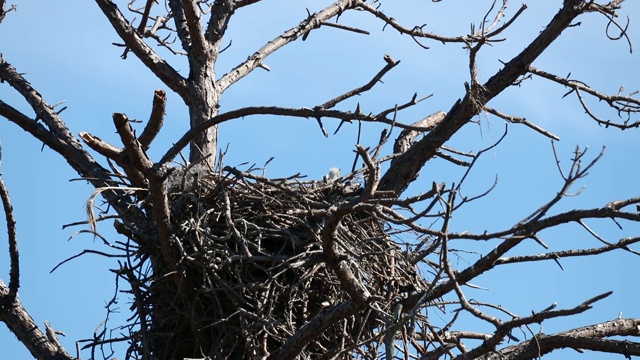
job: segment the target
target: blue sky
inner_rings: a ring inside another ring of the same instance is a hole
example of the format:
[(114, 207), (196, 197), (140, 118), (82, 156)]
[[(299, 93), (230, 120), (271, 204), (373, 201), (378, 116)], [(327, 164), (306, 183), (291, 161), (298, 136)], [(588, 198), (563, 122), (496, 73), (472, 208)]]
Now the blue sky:
[[(455, 100), (465, 95), (463, 83), (468, 80), (467, 53), (461, 46), (428, 42), (429, 50), (420, 49), (409, 37), (402, 37), (363, 12), (343, 15), (341, 23), (370, 30), (370, 37), (326, 27), (312, 33), (306, 42), (293, 43), (264, 61), (272, 71), (257, 70), (223, 94), (221, 112), (251, 105), (314, 106), (365, 82), (385, 65), (382, 57), (385, 53), (402, 62), (373, 90), (338, 107), (351, 110), (359, 101), (364, 111), (376, 112), (410, 100), (414, 92), (434, 97), (398, 114), (398, 120), (409, 124), (437, 110), (448, 110)], [(68, 180), (77, 177), (62, 158), (11, 123), (0, 121), (0, 137), (3, 149), (1, 170), (12, 197), (17, 220), (22, 272), (20, 298), (40, 327), (45, 320), (68, 335), (60, 340), (72, 354), (77, 340), (89, 338), (105, 317), (104, 305), (113, 295), (113, 261), (88, 254), (49, 273), (55, 265), (86, 248), (105, 250), (89, 235), (72, 236), (83, 227), (62, 229), (62, 225), (86, 219), (84, 204), (93, 190), (85, 182)], [(0, 25), (0, 53), (24, 75), (49, 103), (67, 102), (62, 116), (73, 133), (85, 131), (117, 144), (111, 113), (124, 111), (130, 118), (147, 120), (154, 89), (166, 89), (132, 54), (127, 61), (120, 60), (121, 49), (110, 44), (119, 40), (93, 1), (12, 1), (19, 6)], [(556, 302), (566, 309), (607, 290), (615, 293), (584, 314), (543, 323), (546, 334), (616, 318), (621, 311), (624, 317), (640, 317), (636, 304), (638, 258), (624, 251), (595, 258), (564, 259), (564, 272), (554, 263), (507, 265), (473, 282), (491, 291), (468, 290), (468, 297), (499, 304), (523, 316)], [(566, 168), (576, 145), (587, 146), (592, 157), (606, 144), (606, 155), (578, 185), (586, 187), (581, 196), (564, 199), (554, 211), (601, 206), (612, 200), (638, 196), (638, 130), (602, 129), (586, 116), (574, 97), (560, 98), (567, 90), (536, 78), (509, 90), (488, 104), (502, 112), (523, 116), (562, 138), (556, 146)], [(485, 198), (463, 208), (452, 220), (453, 231), (498, 230), (517, 222), (555, 195), (562, 185), (548, 140), (524, 127), (510, 125), (508, 137), (498, 147), (484, 154), (462, 190), (469, 195), (481, 193), (499, 177), (498, 188)], [(247, 162), (262, 164), (274, 155), (267, 172), (269, 176), (284, 176), (299, 172), (318, 179), (334, 165), (345, 170), (352, 166), (357, 125), (346, 125), (336, 136), (323, 137), (314, 119), (258, 117), (241, 119), (221, 125), (219, 147), (230, 146), (224, 162), (229, 166)], [(627, 91), (640, 90), (639, 52), (630, 53), (625, 41), (610, 42), (603, 33), (606, 23), (600, 15), (583, 15), (581, 26), (569, 29), (534, 64), (537, 68), (585, 81), (601, 92), (616, 93), (622, 84)], [(296, 24), (306, 15), (305, 6), (316, 11), (329, 1), (309, 0), (265, 2), (238, 12), (230, 26), (228, 38), (234, 43), (221, 57), (216, 69), (219, 77), (266, 42)], [(471, 22), (480, 22), (489, 2), (445, 1), (438, 3), (408, 0), (401, 3), (385, 1), (382, 7), (404, 25), (427, 24), (426, 30), (448, 35), (467, 33)], [(534, 2), (504, 35), (508, 40), (483, 49), (479, 58), (479, 79), (486, 80), (540, 31), (562, 2)], [(479, 150), (501, 138), (504, 122), (491, 116), (480, 115), (478, 124), (469, 124), (447, 144), (463, 151)], [(188, 116), (180, 99), (170, 93), (165, 126), (149, 152), (156, 161), (186, 129)], [(573, 247), (594, 247), (600, 244), (577, 226), (569, 225), (540, 234), (553, 251)], [(410, 192), (429, 190), (431, 182), (458, 181), (464, 170), (438, 159), (427, 165)], [(639, 225), (624, 223), (621, 231), (608, 220), (588, 223), (610, 241), (639, 234)], [(3, 358), (30, 358), (25, 349), (4, 326), (0, 326)], [(640, 4), (628, 0), (621, 14), (631, 18), (629, 33), (633, 41), (640, 41)], [(472, 263), (481, 251), (497, 243), (463, 244), (455, 244), (471, 252), (460, 257), (458, 266)], [(28, 107), (6, 84), (0, 84), (0, 99), (30, 114)], [(383, 126), (365, 123), (361, 144), (374, 147)], [(0, 255), (0, 278), (8, 283), (8, 255)], [(544, 250), (532, 242), (516, 253), (537, 253)], [(183, 73), (187, 72), (183, 60), (172, 56), (169, 61)], [(116, 239), (109, 223), (98, 226), (107, 237)], [(331, 134), (338, 123), (324, 119), (325, 126)], [(121, 296), (122, 317), (127, 317), (128, 302)], [(596, 107), (604, 117), (617, 118), (615, 113)], [(507, 15), (513, 14), (521, 3), (512, 2)], [(589, 354), (589, 358), (608, 358), (601, 354)], [(564, 351), (562, 358), (573, 356), (573, 351)]]

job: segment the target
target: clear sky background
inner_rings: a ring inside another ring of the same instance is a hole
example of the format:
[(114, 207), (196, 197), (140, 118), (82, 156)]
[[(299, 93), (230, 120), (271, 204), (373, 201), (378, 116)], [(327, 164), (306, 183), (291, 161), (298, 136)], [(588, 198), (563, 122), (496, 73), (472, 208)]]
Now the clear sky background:
[[(461, 45), (425, 42), (429, 50), (420, 49), (410, 37), (402, 36), (364, 12), (343, 14), (339, 22), (371, 31), (370, 37), (327, 27), (312, 32), (306, 42), (295, 42), (265, 60), (271, 71), (257, 70), (223, 94), (221, 112), (251, 105), (277, 105), (291, 107), (313, 107), (345, 91), (365, 83), (384, 66), (384, 53), (402, 62), (371, 91), (338, 107), (351, 111), (359, 101), (364, 112), (377, 112), (409, 100), (414, 93), (431, 98), (398, 114), (398, 120), (410, 124), (438, 110), (447, 111), (456, 100), (464, 96), (464, 82), (468, 80), (468, 55)], [(60, 339), (70, 353), (75, 354), (75, 341), (90, 338), (106, 316), (105, 305), (114, 294), (114, 275), (107, 270), (117, 266), (114, 260), (87, 254), (49, 273), (58, 263), (86, 249), (107, 250), (90, 235), (74, 236), (83, 226), (62, 229), (62, 225), (87, 219), (84, 206), (93, 189), (83, 181), (68, 181), (78, 177), (61, 157), (5, 119), (0, 122), (0, 138), (3, 150), (0, 170), (8, 186), (16, 214), (21, 264), (20, 299), (41, 327), (46, 320), (67, 336)], [(0, 52), (51, 104), (66, 101), (62, 117), (74, 134), (83, 130), (119, 145), (111, 118), (113, 112), (125, 112), (131, 119), (147, 120), (154, 89), (169, 90), (132, 55), (125, 61), (119, 58), (123, 50), (111, 44), (120, 41), (94, 2), (87, 1), (11, 1), (19, 7), (0, 24)], [(622, 251), (601, 256), (562, 260), (563, 271), (553, 262), (504, 266), (476, 279), (474, 284), (491, 290), (468, 290), (468, 298), (496, 303), (523, 317), (556, 301), (559, 308), (569, 308), (611, 289), (615, 293), (581, 315), (544, 322), (542, 332), (551, 333), (622, 317), (639, 317), (637, 272), (640, 258)], [(612, 200), (640, 196), (638, 164), (640, 130), (603, 129), (588, 118), (574, 97), (561, 98), (567, 89), (535, 78), (506, 91), (488, 104), (505, 113), (522, 116), (559, 136), (558, 151), (566, 170), (576, 145), (589, 147), (588, 160), (606, 146), (606, 155), (577, 186), (586, 187), (580, 196), (564, 199), (552, 213), (578, 208), (600, 207)], [(562, 186), (548, 139), (524, 127), (510, 124), (507, 139), (481, 157), (462, 190), (465, 195), (474, 196), (488, 189), (498, 175), (498, 186), (490, 195), (461, 209), (452, 220), (452, 231), (489, 232), (509, 227), (551, 199)], [(234, 166), (244, 162), (262, 164), (273, 156), (266, 175), (277, 177), (300, 173), (319, 179), (332, 167), (351, 169), (358, 125), (346, 124), (338, 134), (325, 139), (314, 119), (251, 117), (221, 125), (219, 147), (230, 145), (224, 163)], [(639, 53), (630, 53), (626, 41), (609, 41), (605, 35), (606, 20), (601, 15), (591, 14), (581, 17), (582, 25), (568, 29), (534, 64), (538, 68), (584, 81), (603, 93), (615, 94), (623, 84), (626, 92), (640, 90)], [(268, 41), (306, 17), (306, 7), (315, 12), (330, 2), (317, 0), (293, 1), (275, 0), (242, 9), (233, 17), (227, 39), (234, 41), (217, 64), (218, 78)], [(491, 1), (382, 1), (383, 10), (407, 26), (427, 24), (423, 30), (451, 36), (467, 33), (471, 23), (479, 24)], [(561, 1), (535, 1), (503, 36), (508, 40), (485, 47), (479, 56), (479, 77), (484, 82), (534, 38), (561, 6)], [(476, 151), (497, 141), (504, 131), (504, 121), (481, 114), (477, 124), (469, 124), (447, 144), (461, 151)], [(169, 94), (165, 126), (148, 153), (156, 161), (187, 128), (188, 114), (179, 97)], [(552, 251), (602, 245), (574, 223), (540, 234)], [(413, 193), (429, 190), (432, 182), (457, 182), (465, 170), (437, 159), (428, 164), (409, 191)], [(622, 222), (622, 231), (609, 220), (588, 223), (608, 241), (640, 235), (639, 225)], [(5, 326), (0, 326), (0, 358), (27, 359), (31, 357)], [(630, 17), (629, 35), (637, 47), (640, 41), (640, 3), (627, 0), (620, 21)], [(497, 242), (453, 244), (469, 253), (461, 253), (455, 264), (464, 268)], [(0, 84), (0, 99), (32, 115), (28, 105), (6, 84)], [(362, 145), (375, 146), (383, 125), (363, 124)], [(129, 316), (126, 296), (119, 296), (120, 313), (112, 317), (112, 326)], [(508, 255), (544, 252), (531, 241)], [(0, 279), (8, 283), (8, 255), (0, 255)], [(618, 119), (615, 113), (593, 102), (594, 109), (604, 118)], [(184, 59), (169, 57), (170, 64), (187, 75)], [(117, 239), (108, 222), (97, 229), (111, 240)], [(465, 320), (469, 330), (491, 330), (484, 325)], [(324, 119), (325, 128), (332, 134), (339, 122)], [(573, 358), (576, 353), (570, 349), (549, 358)], [(513, 0), (506, 16), (514, 15), (521, 3)], [(608, 355), (592, 353), (585, 358), (604, 359)], [(528, 339), (531, 334), (521, 333), (515, 336)], [(114, 356), (123, 358), (122, 349)]]

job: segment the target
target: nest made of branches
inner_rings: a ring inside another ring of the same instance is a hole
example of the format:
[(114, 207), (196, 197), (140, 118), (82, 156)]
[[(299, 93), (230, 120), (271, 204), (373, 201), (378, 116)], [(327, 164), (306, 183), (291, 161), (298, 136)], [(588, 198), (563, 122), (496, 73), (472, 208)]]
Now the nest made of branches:
[[(357, 202), (362, 190), (362, 178), (355, 175), (333, 181), (303, 181), (298, 177), (283, 179), (269, 179), (226, 167), (224, 172), (192, 171), (183, 168), (175, 170), (166, 181), (173, 229), (172, 242), (178, 267), (172, 267), (159, 252), (150, 256), (151, 277), (143, 280), (148, 286), (137, 286), (136, 304), (140, 326), (132, 335), (132, 347), (154, 358), (266, 358), (273, 354), (304, 325), (324, 314), (326, 310), (350, 299), (335, 272), (326, 262), (322, 231), (331, 212), (341, 205)], [(342, 353), (345, 357), (366, 339), (371, 339), (384, 322), (379, 312), (392, 313), (392, 307), (410, 291), (426, 287), (415, 266), (405, 259), (399, 245), (394, 242), (385, 223), (372, 213), (363, 210), (352, 212), (342, 218), (335, 232), (335, 241), (340, 252), (363, 288), (377, 299), (378, 311), (365, 311), (332, 325), (306, 346), (301, 358), (320, 358)]]

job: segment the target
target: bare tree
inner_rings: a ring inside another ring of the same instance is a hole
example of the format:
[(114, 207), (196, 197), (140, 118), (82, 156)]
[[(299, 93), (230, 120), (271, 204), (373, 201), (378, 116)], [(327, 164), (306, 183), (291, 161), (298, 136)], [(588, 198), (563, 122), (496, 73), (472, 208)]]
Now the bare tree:
[[(0, 99), (0, 114), (62, 156), (96, 190), (87, 203), (88, 221), (81, 223), (99, 238), (96, 223), (111, 219), (121, 239), (102, 241), (121, 257), (114, 271), (127, 286), (133, 314), (129, 323), (120, 326), (122, 337), (96, 336), (86, 347), (94, 351), (115, 342), (128, 343), (127, 359), (231, 358), (306, 359), (325, 358), (507, 358), (512, 359), (540, 357), (561, 348), (640, 356), (640, 343), (620, 337), (640, 336), (640, 319), (622, 318), (551, 334), (532, 332), (532, 325), (585, 312), (611, 292), (594, 296), (573, 307), (557, 309), (555, 304), (529, 314), (515, 314), (502, 306), (466, 296), (475, 279), (505, 264), (552, 261), (570, 257), (589, 257), (616, 250), (638, 253), (631, 248), (640, 238), (630, 236), (614, 241), (606, 240), (586, 224), (591, 219), (609, 219), (617, 224), (639, 221), (640, 198), (616, 200), (599, 207), (556, 212), (557, 206), (602, 158), (604, 151), (591, 158), (578, 146), (567, 168), (561, 162), (562, 155), (553, 147), (562, 185), (548, 201), (517, 223), (476, 233), (450, 230), (451, 217), (467, 204), (482, 201), (488, 192), (468, 197), (461, 190), (482, 154), (498, 146), (507, 132), (489, 147), (468, 154), (449, 146), (452, 136), (484, 114), (503, 119), (507, 127), (525, 126), (536, 136), (557, 140), (557, 136), (540, 125), (489, 106), (491, 100), (533, 77), (547, 80), (550, 86), (565, 87), (591, 119), (606, 128), (632, 129), (639, 126), (640, 101), (631, 93), (605, 94), (582, 81), (550, 73), (532, 65), (564, 32), (582, 30), (577, 26), (593, 13), (607, 21), (605, 32), (610, 39), (632, 42), (627, 33), (628, 21), (619, 21), (620, 0), (603, 3), (581, 0), (567, 0), (534, 39), (484, 82), (478, 75), (478, 53), (501, 40), (527, 10), (526, 4), (513, 11), (507, 9), (508, 0), (488, 2), (488, 10), (468, 34), (444, 36), (418, 25), (399, 23), (380, 1), (339, 0), (316, 12), (308, 12), (297, 25), (274, 37), (225, 74), (215, 74), (216, 65), (227, 44), (226, 31), (235, 14), (259, 0), (185, 0), (113, 2), (109, 0), (95, 1), (120, 38), (123, 58), (135, 56), (168, 88), (182, 99), (189, 111), (189, 129), (156, 160), (146, 154), (163, 125), (167, 95), (165, 89), (154, 92), (149, 118), (140, 133), (125, 113), (113, 113), (113, 123), (122, 144), (111, 144), (85, 131), (74, 137), (63, 120), (61, 111), (42, 97), (19, 70), (0, 56), (0, 80), (10, 85), (32, 107), (30, 116)], [(468, 55), (468, 78), (461, 99), (411, 125), (398, 122), (399, 114), (425, 100), (417, 95), (398, 103), (393, 98), (381, 112), (358, 106), (349, 110), (339, 107), (374, 88), (401, 62), (386, 54), (377, 73), (366, 82), (311, 107), (249, 106), (220, 113), (221, 96), (232, 86), (258, 68), (268, 70), (268, 56), (327, 27), (368, 35), (370, 31), (339, 20), (341, 15), (358, 11), (374, 19), (382, 28), (403, 34), (427, 51), (430, 42), (463, 46)], [(221, 123), (261, 115), (313, 119), (327, 137), (324, 121), (346, 122), (385, 126), (376, 144), (356, 144), (354, 167), (341, 176), (334, 168), (324, 179), (306, 180), (299, 173), (285, 178), (268, 178), (261, 168), (225, 165), (223, 152), (217, 153), (217, 128)], [(14, 215), (6, 187), (0, 177), (0, 192), (6, 216), (11, 264), (8, 286), (0, 281), (0, 318), (37, 359), (74, 359), (56, 338), (56, 332), (47, 324), (43, 333), (19, 301), (20, 269)], [(598, 247), (550, 251), (539, 233), (569, 223), (578, 224), (603, 244)], [(417, 195), (407, 190), (432, 159), (441, 159), (465, 169), (456, 183), (434, 183)], [(451, 260), (479, 240), (495, 245), (463, 264)], [(533, 239), (546, 250), (542, 252), (508, 256), (508, 252)], [(189, 74), (181, 74), (160, 51), (187, 58)], [(591, 109), (592, 100), (606, 103), (619, 122)], [(479, 320), (485, 327), (465, 327), (464, 315)], [(189, 146), (189, 161), (177, 166), (176, 157)], [(112, 211), (98, 211), (94, 204), (100, 195)], [(10, 9), (0, 0), (0, 22)], [(515, 330), (521, 330), (528, 338), (519, 340)]]

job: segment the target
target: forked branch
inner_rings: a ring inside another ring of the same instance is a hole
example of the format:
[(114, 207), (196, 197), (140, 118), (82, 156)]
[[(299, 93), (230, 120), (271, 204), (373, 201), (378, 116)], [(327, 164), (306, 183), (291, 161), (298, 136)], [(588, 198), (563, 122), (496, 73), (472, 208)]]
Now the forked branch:
[(397, 159), (393, 166), (385, 173), (381, 181), (381, 190), (392, 190), (399, 194), (405, 190), (410, 183), (414, 181), (418, 172), (457, 131), (479, 113), (489, 101), (515, 82), (520, 76), (524, 75), (530, 65), (565, 29), (569, 28), (572, 22), (581, 14), (592, 10), (589, 3), (577, 0), (564, 1), (564, 5), (539, 35), (519, 54), (513, 58), (484, 84), (471, 86), (462, 100), (458, 100), (447, 113), (445, 119), (428, 134)]
[(163, 59), (159, 57), (153, 49), (146, 44), (137, 31), (126, 19), (115, 4), (109, 0), (96, 0), (96, 2), (113, 27), (129, 49), (162, 81), (170, 88), (184, 98), (187, 94), (187, 88), (186, 79), (184, 78)]
[[(560, 77), (536, 68), (532, 66), (529, 66), (528, 72), (540, 77), (562, 85), (571, 90), (563, 96), (575, 93), (581, 105), (587, 114), (599, 124), (609, 128), (609, 126), (623, 129), (636, 128), (640, 126), (640, 100), (634, 97), (639, 91), (635, 91), (627, 95), (622, 95), (623, 88), (621, 88), (619, 93), (615, 95), (609, 95), (596, 91), (583, 82)], [(621, 122), (617, 122), (603, 119), (596, 115), (589, 107), (583, 96), (583, 92), (590, 95), (598, 101), (603, 101), (616, 111), (620, 117), (627, 117)], [(631, 118), (634, 114), (638, 119), (633, 121)]]
[(10, 303), (5, 303), (5, 299), (9, 297), (9, 290), (4, 283), (0, 280), (0, 312), (0, 321), (4, 322), (11, 331), (18, 339), (29, 351), (34, 358), (41, 359), (66, 360), (74, 360), (76, 358), (67, 353), (65, 349), (61, 347), (58, 341), (42, 332), (37, 326), (27, 310), (23, 306), (19, 299), (15, 299)]

